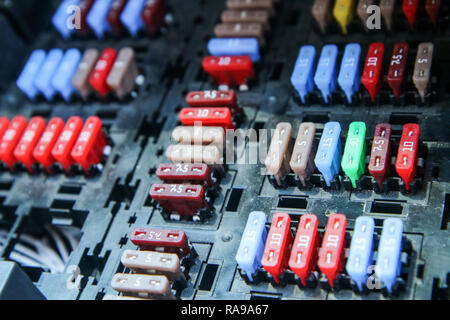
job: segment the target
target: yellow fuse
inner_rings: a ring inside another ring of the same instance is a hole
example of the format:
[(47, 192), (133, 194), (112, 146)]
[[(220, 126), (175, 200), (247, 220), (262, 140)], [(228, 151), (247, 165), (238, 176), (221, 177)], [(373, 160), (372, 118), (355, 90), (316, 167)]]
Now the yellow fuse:
[(343, 34), (347, 34), (347, 25), (353, 20), (354, 10), (354, 0), (336, 0), (336, 1), (333, 12), (335, 18), (341, 26)]

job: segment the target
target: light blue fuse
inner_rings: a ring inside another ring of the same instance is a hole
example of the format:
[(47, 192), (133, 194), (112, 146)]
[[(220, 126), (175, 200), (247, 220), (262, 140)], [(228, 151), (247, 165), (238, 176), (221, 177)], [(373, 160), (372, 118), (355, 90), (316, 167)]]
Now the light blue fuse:
[(40, 69), (44, 61), (47, 53), (43, 50), (34, 50), (30, 56), (19, 77), (16, 82), (17, 87), (23, 92), (25, 93), (30, 100), (34, 100), (39, 90), (35, 87), (34, 81), (37, 76)]
[(99, 39), (103, 38), (106, 31), (110, 30), (110, 26), (107, 20), (107, 16), (112, 4), (112, 0), (96, 0), (93, 5), (87, 16), (86, 20), (88, 25), (94, 32)]
[(361, 216), (356, 219), (350, 247), (349, 255), (346, 266), (346, 269), (351, 278), (357, 285), (361, 292), (363, 289), (363, 285), (367, 282), (368, 276), (368, 268), (372, 265), (373, 259), (373, 239), (375, 223), (373, 218), (369, 217), (363, 217)]
[(265, 227), (266, 219), (265, 212), (255, 211), (250, 213), (236, 256), (236, 260), (240, 268), (245, 271), (250, 281), (253, 281), (253, 275), (260, 266), (267, 236), (267, 232)]
[(72, 84), (72, 79), (74, 75), (77, 70), (79, 63), (81, 59), (81, 52), (77, 49), (69, 49), (65, 54), (52, 80), (52, 85), (57, 92), (59, 92), (66, 102), (69, 102), (72, 94), (75, 90)]
[(343, 58), (341, 64), (338, 80), (339, 85), (345, 93), (349, 103), (352, 103), (352, 98), (353, 94), (359, 90), (360, 84), (360, 64), (361, 46), (356, 43), (351, 43), (346, 45)]
[(310, 45), (305, 46), (301, 47), (294, 69), (293, 73), (291, 77), (291, 83), (298, 93), (301, 99), (302, 103), (305, 103), (305, 98), (309, 92), (313, 90), (314, 86), (314, 82), (313, 77), (315, 66), (315, 56), (316, 52), (315, 47)]
[(208, 43), (208, 50), (212, 56), (225, 56), (246, 55), (250, 56), (251, 60), (254, 62), (260, 61), (260, 56), (258, 42), (256, 38), (212, 38)]
[(322, 49), (320, 57), (317, 65), (317, 69), (314, 77), (314, 81), (317, 87), (321, 92), (325, 103), (328, 103), (328, 98), (330, 94), (336, 90), (336, 77), (337, 61), (338, 49), (336, 45), (325, 45)]
[(53, 97), (56, 91), (52, 85), (52, 80), (55, 74), (64, 55), (62, 49), (51, 49), (48, 53), (46, 58), (42, 65), (34, 82), (35, 87), (50, 101)]
[(322, 174), (327, 186), (330, 187), (335, 175), (339, 173), (340, 167), (341, 158), (342, 150), (342, 146), (340, 138), (341, 128), (340, 124), (337, 122), (329, 122), (325, 124), (322, 136), (320, 140), (318, 149), (316, 155), (315, 160), (315, 164), (318, 169)]
[(61, 34), (64, 39), (68, 39), (73, 31), (76, 29), (76, 21), (75, 16), (80, 4), (81, 0), (63, 0), (52, 18), (52, 23), (57, 31)]
[(140, 29), (144, 28), (144, 22), (141, 16), (146, 0), (129, 0), (124, 9), (120, 17), (122, 23), (128, 30), (133, 37), (136, 37)]
[(397, 218), (389, 218), (384, 221), (382, 233), (378, 250), (377, 261), (375, 268), (375, 274), (385, 285), (389, 293), (392, 293), (392, 288), (401, 272), (401, 258), (402, 244), (403, 222)]

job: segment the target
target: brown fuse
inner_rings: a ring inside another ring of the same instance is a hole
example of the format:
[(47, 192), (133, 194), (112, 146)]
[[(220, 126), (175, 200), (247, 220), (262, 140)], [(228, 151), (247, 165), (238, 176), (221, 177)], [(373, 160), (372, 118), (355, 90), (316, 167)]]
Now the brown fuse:
[(265, 164), (267, 168), (268, 173), (272, 174), (280, 187), (282, 185), (281, 180), (284, 176), (290, 172), (289, 162), (292, 149), (292, 141), (291, 137), (292, 133), (292, 127), (290, 123), (282, 122), (277, 125), (273, 136), (271, 142), (267, 156), (265, 160)]
[(133, 49), (129, 47), (126, 47), (121, 49), (108, 76), (106, 81), (108, 86), (112, 88), (115, 92), (119, 99), (123, 99), (126, 95), (132, 91), (135, 85), (136, 78), (138, 75), (138, 70), (137, 66), (135, 62), (135, 53)]
[(258, 23), (223, 23), (215, 26), (214, 31), (216, 37), (221, 38), (257, 38), (260, 46), (264, 46), (264, 28), (262, 24)]
[(314, 172), (315, 168), (314, 160), (316, 151), (315, 134), (316, 129), (314, 123), (309, 122), (305, 122), (300, 125), (297, 138), (296, 139), (290, 162), (290, 166), (292, 170), (299, 178), (303, 186), (306, 186), (306, 179)]
[(178, 143), (184, 144), (203, 145), (216, 145), (219, 149), (223, 148), (223, 144), (225, 136), (225, 130), (221, 127), (214, 127), (192, 126), (178, 126), (173, 130), (172, 135), (172, 140)]
[(253, 10), (226, 10), (222, 12), (221, 19), (223, 23), (258, 23), (262, 24), (265, 30), (269, 28), (269, 14), (267, 10), (262, 10), (257, 9)]
[(112, 278), (111, 285), (113, 289), (119, 292), (125, 293), (128, 295), (144, 298), (152, 298), (164, 300), (174, 300), (175, 298), (171, 290), (170, 283), (166, 276), (133, 274), (124, 274), (118, 273)]
[(264, 9), (272, 11), (274, 2), (273, 0), (227, 0), (226, 5), (228, 9)]
[(318, 24), (323, 34), (324, 32), (325, 34), (327, 25), (330, 23), (332, 15), (332, 1), (330, 0), (315, 0), (312, 7), (312, 15)]
[(395, 0), (381, 0), (379, 6), (380, 6), (380, 10), (388, 30), (391, 30), (393, 22), (393, 16), (395, 9)]
[(416, 87), (421, 98), (421, 101), (424, 102), (425, 96), (427, 92), (431, 77), (431, 72), (432, 62), (434, 47), (433, 43), (420, 43), (418, 47), (413, 76), (412, 79), (415, 86)]
[(176, 163), (205, 163), (211, 165), (222, 164), (222, 153), (217, 146), (211, 146), (190, 145), (179, 144), (175, 145), (171, 145), (167, 148), (166, 152), (166, 156), (169, 161)]
[(89, 83), (89, 78), (95, 66), (100, 54), (97, 49), (89, 49), (85, 51), (81, 61), (75, 74), (72, 80), (72, 84), (79, 93), (84, 100), (87, 100), (88, 97), (92, 90), (92, 89)]
[(375, 1), (373, 0), (359, 0), (357, 7), (357, 14), (361, 21), (362, 25), (363, 25), (365, 30), (368, 31), (367, 22), (368, 18), (372, 15), (369, 13), (367, 13), (367, 8), (370, 6), (375, 4)]
[(135, 272), (139, 274), (144, 274), (165, 275), (170, 281), (177, 280), (187, 280), (181, 269), (180, 260), (176, 254), (160, 252), (150, 251), (125, 250), (121, 258), (121, 263)]

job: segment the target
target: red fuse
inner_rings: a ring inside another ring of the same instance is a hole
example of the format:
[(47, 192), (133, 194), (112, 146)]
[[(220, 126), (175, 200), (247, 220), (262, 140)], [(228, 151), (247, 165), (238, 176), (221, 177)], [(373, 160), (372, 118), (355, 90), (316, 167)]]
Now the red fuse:
[(9, 126), (9, 119), (6, 117), (0, 117), (0, 139), (2, 138)]
[(142, 18), (147, 27), (148, 32), (152, 35), (156, 33), (156, 31), (165, 24), (165, 16), (167, 12), (166, 4), (164, 0), (147, 0), (144, 6), (142, 13)]
[(409, 49), (409, 44), (405, 42), (399, 42), (394, 45), (394, 48), (390, 63), (388, 74), (388, 83), (392, 90), (397, 100), (401, 94), (402, 84), (404, 79), (407, 62), (407, 57)]
[(412, 30), (414, 29), (414, 25), (416, 18), (417, 13), (419, 4), (419, 0), (403, 0), (402, 6), (402, 10), (409, 23), (411, 31)]
[(61, 164), (61, 165), (68, 174), (70, 167), (75, 163), (70, 154), (76, 141), (83, 126), (83, 122), (81, 118), (77, 116), (74, 116), (69, 119), (64, 127), (62, 132), (55, 144), (51, 152), (51, 154), (56, 161)]
[(279, 284), (279, 277), (287, 267), (293, 237), (290, 228), (290, 222), (291, 220), (289, 214), (278, 212), (273, 215), (271, 227), (268, 234), (261, 262), (264, 269), (271, 274), (275, 282)]
[(375, 100), (375, 97), (379, 92), (381, 88), (382, 72), (382, 66), (384, 51), (384, 47), (383, 43), (372, 43), (369, 48), (362, 77), (362, 82), (371, 96), (371, 100), (374, 104)]
[(112, 90), (108, 85), (106, 80), (114, 64), (117, 54), (116, 50), (112, 48), (106, 48), (102, 53), (99, 59), (96, 64), (92, 73), (89, 78), (89, 82), (92, 88), (96, 90), (102, 99)]
[(202, 62), (203, 69), (214, 79), (218, 85), (222, 85), (231, 86), (236, 85), (245, 87), (247, 79), (254, 75), (253, 66), (250, 57), (246, 55), (242, 56), (220, 56), (216, 57), (210, 56), (205, 57)]
[(160, 204), (165, 209), (171, 213), (174, 213), (186, 216), (192, 216), (197, 214), (200, 209), (207, 207), (207, 203), (205, 199), (205, 195), (203, 187), (199, 185), (175, 184), (153, 184), (150, 190), (150, 195), (152, 199)]
[(60, 118), (52, 118), (45, 129), (41, 137), (33, 151), (32, 155), (35, 160), (46, 169), (49, 173), (51, 172), (50, 168), (56, 161), (52, 155), (51, 152), (64, 126), (64, 121)]
[(410, 189), (410, 184), (416, 175), (416, 162), (418, 146), (419, 142), (420, 128), (417, 124), (404, 124), (402, 134), (399, 146), (398, 153), (395, 166), (397, 173), (402, 179), (405, 185), (405, 188), (408, 192)]
[(182, 124), (186, 126), (194, 126), (197, 122), (204, 126), (217, 126), (222, 127), (225, 129), (234, 129), (230, 109), (225, 107), (212, 107), (208, 108), (184, 108), (180, 111), (179, 118)]
[(203, 185), (208, 188), (214, 185), (214, 183), (211, 177), (211, 171), (208, 165), (203, 163), (198, 164), (184, 163), (172, 163), (170, 164), (160, 164), (156, 172), (157, 177), (166, 183), (178, 183), (187, 182), (195, 184), (199, 184)]
[(87, 16), (95, 0), (82, 0), (79, 6), (80, 18), (80, 27), (79, 32), (84, 35), (86, 34), (89, 28), (86, 19), (87, 21)]
[(426, 0), (425, 8), (427, 13), (429, 16), (435, 28), (437, 27), (437, 21), (438, 19), (441, 2), (440, 0)]
[(208, 90), (206, 91), (196, 91), (188, 93), (186, 100), (189, 106), (194, 107), (229, 107), (233, 114), (240, 112), (240, 108), (237, 104), (236, 94), (234, 90)]
[(341, 214), (331, 214), (328, 221), (323, 239), (321, 248), (319, 252), (318, 266), (321, 272), (326, 275), (327, 278), (331, 287), (335, 287), (333, 281), (336, 279), (338, 274), (342, 272), (344, 264), (345, 254), (345, 250), (344, 250), (346, 242), (345, 234), (347, 221), (345, 215)]
[(114, 34), (119, 35), (120, 35), (123, 26), (121, 22), (120, 17), (126, 5), (128, 0), (114, 0), (109, 11), (107, 15), (107, 20)]
[(71, 152), (71, 156), (75, 162), (81, 166), (86, 173), (88, 173), (89, 168), (100, 163), (103, 157), (103, 153), (104, 149), (107, 144), (107, 141), (102, 129), (102, 123), (99, 117), (94, 116), (87, 119)]
[(375, 131), (369, 163), (368, 169), (370, 173), (376, 180), (381, 191), (383, 182), (389, 174), (390, 160), (390, 143), (392, 131), (391, 125), (386, 123), (376, 125)]
[(312, 214), (306, 214), (301, 217), (299, 222), (296, 235), (292, 247), (292, 249), (289, 261), (289, 267), (299, 278), (304, 286), (306, 286), (306, 280), (317, 265), (317, 261), (319, 240), (318, 229), (319, 222), (316, 216)]
[(29, 122), (18, 144), (14, 150), (14, 157), (26, 167), (30, 173), (34, 172), (32, 166), (36, 161), (32, 154), (34, 149), (40, 138), (45, 128), (45, 120), (41, 117), (33, 117)]
[(132, 243), (140, 247), (141, 250), (175, 253), (181, 258), (191, 253), (191, 249), (189, 245), (187, 237), (184, 231), (180, 230), (156, 228), (136, 228), (131, 232), (130, 239)]
[(21, 138), (24, 131), (27, 126), (27, 120), (22, 116), (15, 116), (9, 124), (7, 129), (4, 134), (0, 142), (0, 159), (4, 164), (8, 166), (11, 171), (15, 170), (14, 169), (14, 165), (18, 162), (14, 155), (14, 150), (16, 146)]

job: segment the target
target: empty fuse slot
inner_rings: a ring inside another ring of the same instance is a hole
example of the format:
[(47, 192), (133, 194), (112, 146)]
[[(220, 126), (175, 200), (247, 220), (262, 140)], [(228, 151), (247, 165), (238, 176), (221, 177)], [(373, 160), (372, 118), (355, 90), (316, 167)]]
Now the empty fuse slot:
[(404, 207), (403, 206), (404, 201), (380, 201), (377, 200), (373, 201), (371, 206), (370, 213), (384, 214), (397, 215), (401, 215), (403, 212)]
[(307, 208), (308, 202), (306, 197), (294, 196), (280, 196), (279, 199), (277, 207), (280, 208), (298, 209), (303, 210)]

